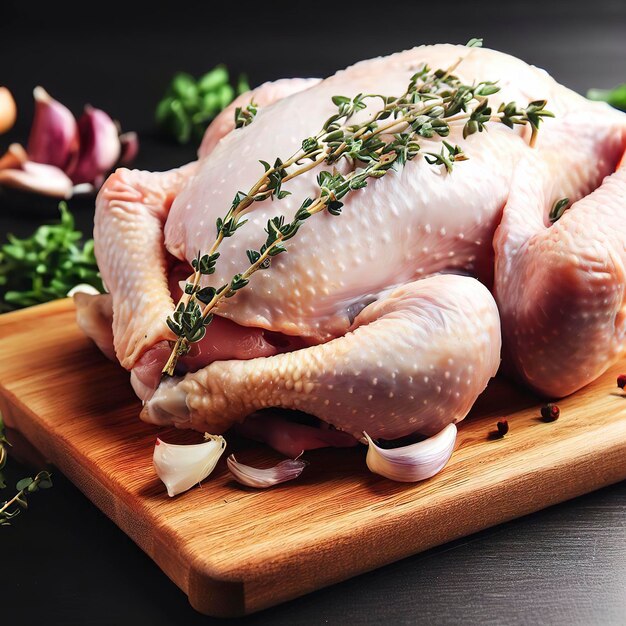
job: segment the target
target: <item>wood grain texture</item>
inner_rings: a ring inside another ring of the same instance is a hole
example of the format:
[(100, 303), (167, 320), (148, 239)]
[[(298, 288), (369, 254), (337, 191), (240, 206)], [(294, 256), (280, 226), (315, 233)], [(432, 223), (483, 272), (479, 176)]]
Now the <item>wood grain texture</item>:
[[(446, 469), (434, 479), (413, 485), (393, 483), (369, 473), (364, 464), (365, 449), (327, 450), (306, 454), (311, 463), (300, 480), (268, 491), (249, 491), (232, 482), (222, 463), (205, 485), (171, 500), (152, 469), (151, 456), (156, 434), (170, 441), (198, 441), (198, 434), (158, 430), (137, 420), (140, 405), (133, 395), (125, 372), (102, 357), (76, 327), (72, 303), (61, 301), (0, 317), (0, 405), (8, 424), (17, 428), (115, 522), (184, 590), (195, 608), (208, 614), (229, 616), (252, 612), (476, 531), (525, 514), (626, 478), (626, 401), (614, 387), (618, 366), (584, 390), (560, 402), (562, 418), (546, 425), (538, 417), (539, 401), (502, 381), (495, 381), (459, 430), (457, 449)], [(273, 457), (269, 451), (240, 444), (242, 461), (259, 462)], [(512, 428), (505, 439), (489, 439), (497, 418), (506, 415)]]

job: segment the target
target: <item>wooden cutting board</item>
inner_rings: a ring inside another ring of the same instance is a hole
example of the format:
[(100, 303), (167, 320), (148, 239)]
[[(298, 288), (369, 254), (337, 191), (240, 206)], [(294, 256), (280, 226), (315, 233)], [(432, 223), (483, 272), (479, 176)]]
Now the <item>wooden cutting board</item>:
[[(106, 360), (75, 326), (72, 302), (61, 301), (0, 316), (0, 407), (8, 425), (18, 429), (124, 531), (188, 594), (191, 604), (201, 612), (217, 616), (233, 616), (253, 612), (451, 540), (621, 480), (626, 479), (626, 396), (615, 387), (618, 365), (586, 389), (560, 402), (561, 419), (548, 424), (539, 420), (539, 400), (500, 380), (495, 380), (459, 429), (457, 448), (448, 466), (437, 477), (418, 484), (396, 484), (367, 472), (364, 448), (307, 452), (309, 466), (299, 480), (265, 491), (247, 490), (231, 480), (222, 460), (215, 473), (201, 486), (171, 500), (153, 471), (151, 458), (156, 434), (168, 441), (198, 442), (199, 434), (157, 429), (138, 420), (140, 405), (132, 393), (127, 374), (120, 367)], [(274, 455), (261, 447), (249, 446), (237, 454), (243, 462), (270, 461)], [(498, 417), (507, 416), (511, 430), (503, 440), (490, 437)]]

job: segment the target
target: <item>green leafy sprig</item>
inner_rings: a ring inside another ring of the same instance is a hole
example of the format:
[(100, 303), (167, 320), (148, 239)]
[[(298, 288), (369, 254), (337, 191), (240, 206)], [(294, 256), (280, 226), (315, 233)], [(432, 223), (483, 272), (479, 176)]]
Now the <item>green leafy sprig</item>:
[(47, 489), (52, 487), (51, 473), (45, 471), (41, 471), (35, 475), (37, 476), (24, 478), (17, 482), (16, 487), (17, 493), (9, 500), (0, 503), (0, 526), (6, 526), (11, 525), (12, 520), (23, 511), (28, 508), (27, 496), (42, 489)]
[(91, 285), (100, 291), (104, 291), (102, 282), (96, 263), (93, 240), (90, 239), (81, 244), (82, 233), (75, 229), (75, 221), (65, 202), (60, 202), (59, 207), (61, 218), (59, 223), (39, 226), (31, 237), (21, 239), (12, 235), (8, 235), (8, 242), (0, 247), (0, 310), (10, 310), (33, 305), (65, 297), (70, 289), (78, 284), (83, 283)]
[[(231, 84), (229, 73), (225, 65), (219, 65), (197, 80), (188, 73), (177, 73), (173, 78), (163, 98), (157, 106), (155, 116), (158, 127), (166, 134), (182, 144), (188, 143), (192, 138), (199, 141), (211, 120), (222, 110), (231, 103), (235, 96), (250, 90), (246, 75), (240, 75), (235, 86)], [(255, 115), (256, 111), (251, 103), (252, 109), (247, 108), (241, 112), (242, 120)]]
[[(459, 146), (445, 141), (454, 126), (462, 127), (463, 137), (485, 131), (487, 122), (498, 122), (507, 126), (530, 125), (532, 145), (542, 118), (554, 116), (545, 109), (546, 101), (535, 101), (520, 109), (515, 102), (504, 104), (494, 113), (488, 102), (489, 96), (499, 91), (497, 83), (489, 81), (465, 84), (452, 73), (463, 59), (446, 70), (431, 70), (426, 64), (412, 76), (405, 92), (397, 97), (374, 94), (359, 94), (351, 98), (339, 95), (331, 99), (338, 110), (324, 124), (316, 135), (303, 140), (298, 151), (286, 160), (278, 158), (272, 163), (261, 161), (264, 173), (248, 192), (237, 192), (224, 218), (218, 218), (216, 240), (206, 255), (199, 254), (192, 264), (195, 271), (186, 283), (183, 295), (174, 313), (166, 322), (177, 338), (163, 370), (163, 375), (173, 375), (178, 358), (188, 352), (190, 344), (202, 339), (219, 303), (246, 286), (256, 270), (269, 268), (273, 257), (287, 251), (284, 242), (294, 237), (304, 222), (314, 214), (325, 211), (334, 216), (340, 216), (345, 195), (368, 186), (368, 179), (384, 177), (391, 169), (399, 169), (420, 153), (423, 138), (442, 141), (441, 152), (424, 152), (427, 162), (451, 172), (455, 163), (468, 159)], [(288, 181), (317, 166), (334, 164), (343, 159), (347, 160), (354, 169), (345, 176), (334, 169), (321, 171), (317, 178), (318, 192), (317, 197), (304, 199), (292, 222), (285, 223), (284, 217), (278, 216), (268, 220), (265, 243), (257, 250), (247, 250), (249, 267), (218, 288), (201, 286), (201, 276), (214, 274), (221, 241), (232, 236), (247, 221), (242, 217), (257, 202), (269, 199), (281, 200), (290, 194), (281, 187)], [(367, 107), (367, 101), (378, 101), (382, 106), (363, 120), (355, 121), (353, 116)], [(480, 40), (472, 40), (471, 47), (480, 45)]]
[(590, 89), (587, 93), (587, 97), (592, 100), (601, 101), (605, 101), (615, 108), (626, 111), (626, 83), (625, 83), (612, 89)]
[(252, 123), (258, 111), (258, 106), (252, 101), (245, 107), (237, 107), (235, 110), (235, 128), (239, 128), (244, 127)]

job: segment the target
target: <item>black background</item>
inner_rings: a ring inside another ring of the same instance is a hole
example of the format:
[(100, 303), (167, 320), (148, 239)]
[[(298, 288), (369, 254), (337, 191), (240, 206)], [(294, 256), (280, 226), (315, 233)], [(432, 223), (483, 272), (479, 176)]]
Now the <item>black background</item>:
[[(484, 36), (486, 45), (512, 53), (551, 72), (558, 80), (579, 91), (626, 81), (626, 4), (623, 0), (586, 2), (318, 2), (259, 2), (250, 7), (242, 3), (178, 2), (35, 3), (3, 0), (0, 6), (0, 83), (9, 86), (19, 105), (19, 120), (13, 132), (0, 138), (0, 149), (13, 140), (25, 142), (32, 115), (32, 88), (39, 83), (78, 114), (85, 102), (104, 109), (129, 129), (140, 133), (141, 149), (137, 167), (163, 170), (193, 159), (194, 148), (166, 143), (154, 133), (153, 110), (173, 73), (180, 69), (198, 75), (224, 61), (234, 73), (247, 72), (252, 84), (287, 76), (324, 76), (355, 61), (425, 43), (449, 42), (464, 43), (471, 37)], [(621, 484), (418, 556), (249, 618), (249, 624), (381, 623), (479, 623), (626, 624), (626, 483)], [(139, 549), (57, 472), (54, 490), (33, 496), (31, 510), (8, 529), (0, 530), (0, 623), (27, 624), (207, 624), (213, 621), (195, 614), (182, 594)], [(54, 216), (54, 207), (10, 209), (0, 208), (0, 232), (29, 233), (46, 216)], [(70, 202), (82, 228), (89, 234), (92, 223), (92, 201)], [(11, 481), (28, 470), (11, 461)]]

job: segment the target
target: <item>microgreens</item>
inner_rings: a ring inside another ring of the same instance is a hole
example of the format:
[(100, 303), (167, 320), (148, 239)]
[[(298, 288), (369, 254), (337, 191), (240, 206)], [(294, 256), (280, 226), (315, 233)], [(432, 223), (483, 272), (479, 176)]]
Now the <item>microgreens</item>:
[[(344, 196), (366, 187), (370, 178), (381, 178), (392, 170), (398, 170), (420, 153), (422, 139), (442, 140), (441, 152), (424, 152), (424, 157), (429, 164), (442, 167), (449, 174), (456, 163), (468, 158), (460, 147), (444, 140), (454, 127), (462, 127), (463, 138), (484, 131), (488, 122), (499, 122), (507, 126), (530, 125), (532, 145), (542, 118), (553, 116), (545, 109), (546, 101), (536, 101), (521, 109), (513, 102), (503, 104), (495, 114), (488, 105), (489, 96), (499, 91), (498, 84), (489, 81), (466, 85), (452, 73), (463, 59), (461, 58), (447, 70), (432, 70), (425, 64), (411, 77), (406, 91), (398, 97), (375, 94), (358, 94), (353, 97), (338, 95), (331, 99), (337, 109), (316, 135), (304, 139), (299, 149), (287, 160), (261, 161), (264, 172), (248, 192), (238, 191), (223, 219), (218, 217), (216, 241), (203, 257), (199, 254), (175, 312), (168, 320), (168, 325), (177, 338), (163, 371), (164, 375), (173, 375), (178, 358), (188, 352), (190, 344), (202, 339), (218, 304), (246, 286), (256, 270), (270, 268), (273, 257), (287, 251), (284, 243), (296, 235), (303, 223), (313, 215), (325, 211), (334, 216), (341, 215)], [(353, 168), (348, 174), (322, 168), (317, 177), (317, 196), (304, 198), (291, 223), (281, 215), (267, 221), (265, 243), (257, 250), (247, 250), (249, 267), (218, 288), (200, 288), (201, 274), (213, 273), (219, 245), (248, 221), (241, 218), (257, 202), (275, 198), (279, 200), (290, 194), (283, 187), (284, 183), (318, 166), (335, 164), (344, 158)], [(380, 101), (380, 108), (363, 120), (355, 121), (353, 116), (375, 101)], [(471, 40), (469, 47), (480, 47), (482, 40)], [(204, 273), (199, 265), (206, 258)]]

